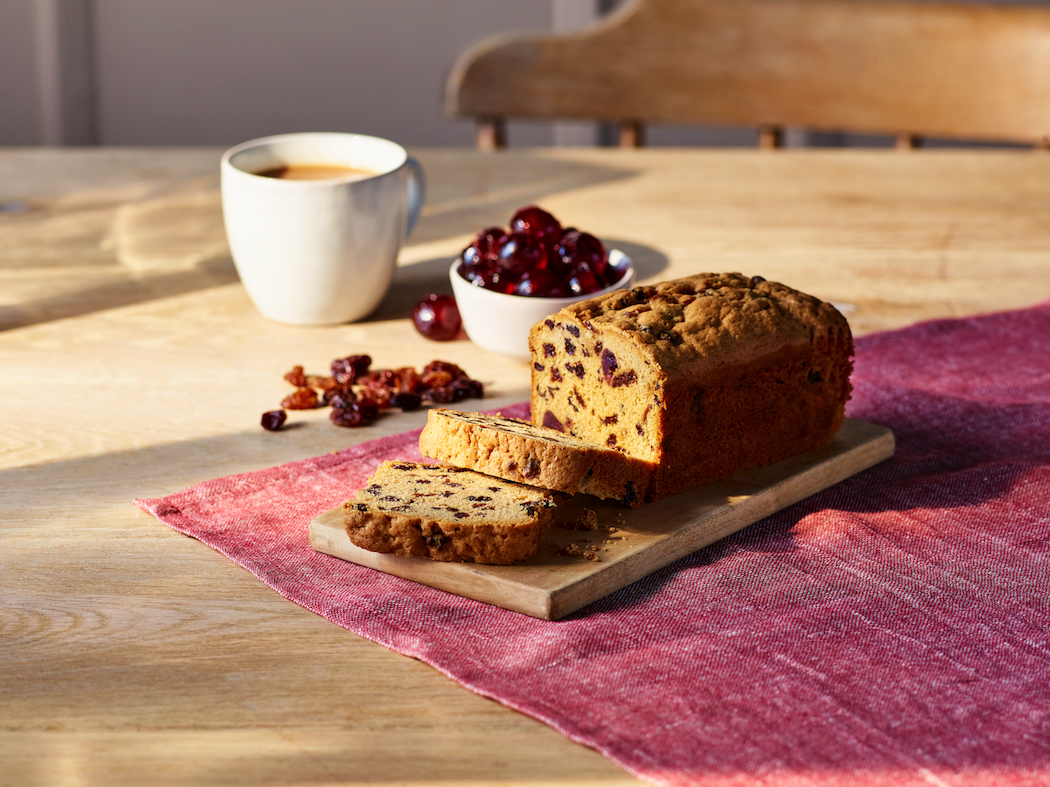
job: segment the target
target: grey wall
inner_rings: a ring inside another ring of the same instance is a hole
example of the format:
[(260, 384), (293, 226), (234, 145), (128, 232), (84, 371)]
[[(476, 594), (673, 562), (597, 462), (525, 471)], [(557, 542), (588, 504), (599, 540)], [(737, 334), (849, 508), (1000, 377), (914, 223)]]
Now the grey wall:
[(99, 137), (104, 144), (223, 144), (266, 134), (300, 130), (347, 130), (393, 138), (405, 144), (472, 144), (472, 124), (445, 120), (440, 109), (441, 87), (457, 53), (479, 39), (507, 29), (552, 27), (551, 0), (439, 0), (152, 0), (95, 0), (97, 37), (96, 64), (99, 87)]
[[(596, 0), (0, 0), (0, 146), (92, 142), (105, 145), (225, 145), (256, 136), (294, 130), (350, 130), (390, 137), (407, 144), (470, 145), (473, 141), (473, 124), (445, 119), (440, 106), (443, 82), (458, 53), (481, 38), (507, 30), (553, 30), (555, 4), (564, 18), (596, 13)], [(88, 119), (91, 140), (68, 130), (71, 118), (56, 118), (55, 101), (68, 105), (68, 83), (80, 80), (86, 67), (92, 69), (94, 117)], [(86, 12), (90, 62), (70, 57), (70, 32), (56, 33), (40, 26), (75, 24)], [(516, 126), (512, 134), (517, 143), (550, 144), (553, 132), (549, 125)]]
[(33, 36), (34, 26), (32, 0), (0, 0), (0, 145), (30, 145), (39, 142), (40, 132), (37, 104), (35, 54)]
[[(492, 34), (515, 30), (564, 31), (586, 26), (622, 0), (0, 0), (0, 145), (75, 144), (132, 145), (226, 145), (257, 136), (295, 130), (350, 130), (388, 137), (410, 145), (472, 145), (473, 124), (445, 119), (441, 109), (441, 90), (452, 63), (464, 48)], [(667, 126), (647, 129), (650, 145), (752, 145), (756, 136), (751, 130)], [(510, 124), (510, 144), (594, 144), (601, 135), (591, 124)], [(879, 144), (879, 139), (822, 136), (820, 144)], [(1050, 0), (989, 0), (1006, 4), (1050, 5)], [(794, 133), (795, 145), (814, 141), (811, 136)]]

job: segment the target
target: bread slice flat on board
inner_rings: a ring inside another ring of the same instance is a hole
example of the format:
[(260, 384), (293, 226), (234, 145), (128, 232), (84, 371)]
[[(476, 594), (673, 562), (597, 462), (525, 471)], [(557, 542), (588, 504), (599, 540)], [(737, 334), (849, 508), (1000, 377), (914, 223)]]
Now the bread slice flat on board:
[(554, 521), (556, 513), (553, 495), (548, 491), (518, 484), (461, 468), (394, 460), (384, 462), (355, 497), (343, 505), (343, 522), (352, 543), (365, 550), (451, 562), (471, 562), (496, 565), (507, 565), (525, 560), (535, 554), (545, 532)]

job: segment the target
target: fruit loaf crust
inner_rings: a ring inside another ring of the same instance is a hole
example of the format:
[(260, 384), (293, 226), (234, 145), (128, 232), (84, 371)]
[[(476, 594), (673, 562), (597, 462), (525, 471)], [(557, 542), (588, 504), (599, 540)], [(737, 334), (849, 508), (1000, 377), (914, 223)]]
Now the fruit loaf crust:
[(777, 461), (827, 442), (841, 426), (850, 390), (853, 345), (848, 323), (833, 306), (778, 283), (729, 273), (701, 274), (652, 286), (644, 286), (573, 304), (535, 326), (529, 334), (533, 362), (531, 405), (535, 421), (591, 442), (624, 449), (627, 454), (658, 465), (647, 499), (653, 500), (754, 467)]
[(369, 551), (446, 561), (507, 565), (525, 560), (535, 554), (544, 533), (554, 521), (556, 513), (552, 494), (547, 491), (512, 483), (461, 468), (429, 465), (404, 461), (389, 461), (382, 464), (355, 498), (343, 505), (343, 521), (352, 544)]
[(420, 437), (419, 446), (423, 455), (447, 464), (468, 468), (512, 481), (570, 494), (584, 493), (607, 499), (615, 499), (631, 507), (640, 505), (645, 496), (655, 468), (649, 463), (627, 456), (622, 452), (588, 443), (555, 430), (514, 419), (473, 413), (465, 413), (442, 408), (429, 411), (427, 423)]

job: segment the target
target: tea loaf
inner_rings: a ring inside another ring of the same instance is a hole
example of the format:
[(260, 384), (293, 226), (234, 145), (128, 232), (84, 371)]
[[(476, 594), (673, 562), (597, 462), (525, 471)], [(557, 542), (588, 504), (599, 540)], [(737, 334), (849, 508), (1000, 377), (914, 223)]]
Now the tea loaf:
[(619, 449), (657, 467), (646, 498), (653, 500), (811, 449), (828, 441), (841, 426), (850, 391), (853, 345), (849, 324), (833, 306), (778, 283), (734, 273), (704, 273), (651, 286), (641, 286), (573, 304), (533, 327), (529, 335), (532, 359), (531, 404), (533, 421), (587, 441)]
[(548, 491), (509, 482), (465, 469), (395, 460), (384, 462), (355, 497), (343, 505), (343, 521), (352, 544), (370, 551), (439, 560), (505, 565), (528, 559), (535, 553), (556, 512), (552, 494)]
[(555, 430), (502, 416), (467, 413), (442, 408), (431, 410), (418, 443), (423, 455), (447, 464), (468, 468), (493, 476), (569, 494), (584, 493), (607, 499), (615, 499), (631, 507), (640, 505), (647, 491), (654, 468), (647, 462), (630, 457), (619, 451), (583, 441)]

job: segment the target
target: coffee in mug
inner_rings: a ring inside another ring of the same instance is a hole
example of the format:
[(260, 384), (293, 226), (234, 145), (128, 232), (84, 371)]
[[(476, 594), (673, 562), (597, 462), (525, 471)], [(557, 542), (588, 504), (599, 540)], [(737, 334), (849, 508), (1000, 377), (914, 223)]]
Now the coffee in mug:
[(254, 173), (260, 176), (294, 180), (318, 180), (338, 178), (355, 178), (370, 177), (378, 173), (372, 170), (357, 167), (329, 164), (286, 164)]
[(221, 161), (221, 186), (224, 220), (233, 261), (250, 298), (262, 314), (275, 321), (305, 325), (335, 324), (360, 320), (376, 309), (392, 282), (399, 250), (420, 215), (425, 190), (422, 168), (400, 145), (385, 139), (349, 133), (297, 133), (252, 140), (227, 150)]

